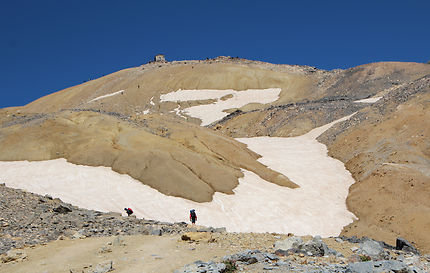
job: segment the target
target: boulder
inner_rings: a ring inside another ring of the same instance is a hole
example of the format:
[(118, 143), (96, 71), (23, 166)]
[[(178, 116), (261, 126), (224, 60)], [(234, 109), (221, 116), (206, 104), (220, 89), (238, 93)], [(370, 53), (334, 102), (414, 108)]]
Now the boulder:
[(262, 253), (258, 250), (246, 250), (239, 253), (232, 255), (230, 255), (223, 257), (223, 261), (239, 261), (245, 264), (253, 264), (255, 263), (264, 261), (268, 257), (263, 253)]
[(282, 241), (279, 241), (275, 243), (276, 254), (280, 256), (287, 256), (293, 254), (304, 254), (310, 256), (317, 256), (336, 255), (337, 253), (336, 251), (329, 248), (322, 240), (320, 236), (316, 236), (312, 239), (304, 243), (301, 238), (296, 236), (292, 236)]
[(419, 251), (410, 243), (405, 239), (400, 237), (396, 239), (396, 250), (402, 250), (407, 252), (411, 252), (419, 255)]
[(382, 245), (378, 242), (371, 239), (368, 239), (359, 244), (359, 249), (357, 250), (357, 254), (365, 255), (368, 256), (373, 259), (380, 259), (385, 258), (386, 254)]
[(327, 245), (322, 241), (321, 237), (317, 236), (300, 246), (300, 249), (306, 252), (307, 255), (312, 256), (324, 256), (332, 254), (336, 254), (336, 251), (329, 249)]
[(72, 211), (71, 207), (64, 204), (62, 204), (58, 206), (53, 209), (53, 211), (59, 213), (64, 214), (68, 214), (66, 213), (72, 212)]
[(293, 248), (297, 248), (301, 245), (303, 244), (303, 240), (300, 237), (294, 236), (290, 237), (289, 237), (282, 241), (279, 241), (275, 242), (274, 248), (277, 250), (279, 249), (285, 251)]

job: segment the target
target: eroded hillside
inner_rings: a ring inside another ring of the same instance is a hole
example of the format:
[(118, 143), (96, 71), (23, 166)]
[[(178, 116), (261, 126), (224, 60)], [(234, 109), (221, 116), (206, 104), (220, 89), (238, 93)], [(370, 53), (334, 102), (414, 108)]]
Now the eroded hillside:
[(159, 115), (150, 115), (138, 120), (129, 120), (128, 118), (104, 113), (84, 110), (80, 111), (63, 111), (54, 114), (33, 116), (19, 120), (15, 123), (8, 123), (2, 128), (0, 140), (1, 160), (5, 161), (28, 160), (45, 160), (64, 158), (73, 164), (110, 167), (116, 172), (126, 174), (168, 195), (177, 196), (200, 202), (210, 201), (215, 191), (231, 194), (237, 183), (237, 179), (242, 176), (241, 168), (252, 171), (264, 179), (282, 186), (298, 187), (286, 177), (268, 168), (257, 161), (258, 155), (247, 149), (245, 145), (205, 128)]

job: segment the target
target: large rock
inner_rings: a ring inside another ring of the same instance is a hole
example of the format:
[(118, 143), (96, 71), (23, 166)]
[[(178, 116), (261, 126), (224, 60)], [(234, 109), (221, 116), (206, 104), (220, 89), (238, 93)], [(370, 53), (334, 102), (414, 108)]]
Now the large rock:
[(53, 209), (53, 211), (59, 213), (64, 214), (68, 214), (66, 213), (72, 212), (72, 208), (70, 206), (63, 204), (62, 204), (58, 206)]
[(285, 250), (285, 251), (293, 248), (297, 248), (301, 245), (303, 244), (303, 240), (299, 237), (295, 236), (291, 236), (293, 237), (289, 237), (282, 241), (279, 241), (275, 242), (275, 244), (274, 248), (276, 249)]
[(381, 259), (385, 258), (387, 254), (384, 250), (383, 246), (378, 242), (371, 239), (369, 239), (359, 244), (359, 248), (357, 251), (358, 254), (364, 255), (368, 256), (373, 259)]
[(405, 239), (400, 237), (396, 239), (396, 248), (397, 250), (401, 250), (414, 253), (415, 254), (419, 254), (419, 251), (410, 243)]
[(275, 242), (275, 247), (278, 255), (286, 256), (295, 253), (302, 253), (311, 256), (318, 256), (335, 255), (337, 252), (329, 248), (322, 240), (320, 236), (316, 236), (309, 241), (305, 242), (299, 237), (294, 236), (286, 239), (282, 241)]

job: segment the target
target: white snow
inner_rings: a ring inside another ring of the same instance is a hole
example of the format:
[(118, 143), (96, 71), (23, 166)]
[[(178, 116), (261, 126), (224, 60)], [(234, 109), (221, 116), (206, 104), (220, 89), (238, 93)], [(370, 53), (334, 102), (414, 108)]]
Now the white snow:
[(349, 187), (354, 181), (350, 174), (341, 162), (327, 156), (326, 147), (314, 139), (333, 124), (328, 124), (299, 137), (287, 138), (277, 138), (263, 137), (243, 139), (238, 140), (249, 145), (249, 148), (262, 155), (261, 162), (289, 177), (294, 182), (301, 186), (296, 190), (269, 183), (250, 171), (243, 170), (244, 176), (234, 190), (234, 195), (215, 193), (212, 202), (198, 203), (175, 197), (167, 196), (125, 175), (119, 174), (106, 167), (94, 167), (75, 165), (67, 162), (63, 159), (33, 162), (24, 161), (0, 162), (0, 180), (10, 187), (23, 189), (40, 194), (49, 194), (62, 200), (84, 208), (105, 211), (123, 212), (123, 207), (132, 207), (138, 217), (172, 222), (179, 221), (188, 221), (188, 211), (193, 207), (197, 212), (199, 225), (219, 227), (224, 226), (228, 231), (247, 232), (273, 232), (330, 236), (337, 236), (343, 227), (353, 221), (354, 215), (347, 210), (345, 202)]
[(372, 97), (374, 98), (370, 98), (359, 100), (353, 102), (357, 103), (374, 103), (381, 99), (383, 97)]
[(119, 91), (105, 95), (97, 97), (89, 101), (88, 102), (88, 103), (96, 101), (102, 99), (113, 96), (120, 94), (122, 94), (126, 91), (125, 90), (121, 90)]
[[(205, 126), (223, 118), (229, 114), (223, 111), (225, 110), (235, 108), (239, 108), (250, 103), (261, 103), (263, 104), (272, 102), (277, 100), (281, 91), (281, 88), (271, 88), (267, 89), (251, 89), (240, 91), (236, 91), (231, 89), (223, 90), (204, 89), (200, 90), (180, 90), (162, 95), (160, 97), (160, 102), (172, 101), (176, 102), (185, 101), (191, 101), (213, 99), (217, 100), (215, 103), (198, 105), (199, 106), (193, 106), (179, 111), (183, 113), (202, 120), (201, 126)], [(232, 95), (232, 98), (221, 100), (220, 99), (227, 95)]]

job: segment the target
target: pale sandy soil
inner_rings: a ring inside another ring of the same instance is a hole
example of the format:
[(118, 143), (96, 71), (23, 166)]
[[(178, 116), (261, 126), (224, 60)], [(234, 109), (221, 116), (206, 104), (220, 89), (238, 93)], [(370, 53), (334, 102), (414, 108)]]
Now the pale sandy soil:
[(34, 162), (21, 161), (9, 162), (0, 162), (0, 180), (10, 187), (23, 189), (40, 194), (49, 194), (62, 200), (84, 208), (105, 211), (123, 212), (123, 207), (132, 207), (138, 217), (170, 222), (187, 221), (188, 210), (192, 208), (197, 209), (199, 224), (207, 226), (226, 227), (228, 231), (249, 232), (264, 232), (293, 233), (299, 235), (312, 235), (331, 236), (338, 235), (344, 226), (352, 222), (354, 216), (346, 209), (345, 202), (349, 187), (354, 181), (341, 162), (328, 157), (325, 146), (314, 139), (333, 124), (328, 124), (299, 137), (291, 138), (273, 138), (265, 137), (239, 140), (263, 156), (260, 160), (265, 164), (289, 177), (302, 187), (297, 189), (283, 187), (267, 182), (251, 172), (243, 170), (244, 176), (239, 182), (239, 186), (234, 189), (234, 195), (215, 193), (212, 202), (198, 203), (181, 198), (167, 196), (133, 179), (127, 175), (121, 175), (105, 167), (80, 166), (69, 163), (63, 159)]
[[(57, 272), (81, 272), (85, 270), (84, 272), (93, 272), (97, 265), (104, 261), (113, 261), (114, 272), (172, 272), (186, 264), (191, 263), (197, 260), (210, 260), (216, 257), (221, 257), (230, 253), (229, 246), (222, 246), (215, 244), (192, 244), (181, 241), (179, 236), (146, 236), (141, 235), (137, 236), (123, 236), (126, 246), (108, 246), (108, 244), (114, 241), (115, 237), (92, 238), (69, 240), (69, 239), (52, 242), (46, 246), (40, 245), (33, 248), (26, 248), (24, 250), (28, 256), (26, 260), (16, 263), (0, 264), (0, 273)], [(104, 253), (99, 253), (102, 247), (112, 248), (112, 252)]]
[[(217, 99), (216, 103), (193, 106), (182, 110), (177, 109), (176, 113), (181, 116), (179, 113), (181, 112), (193, 117), (201, 119), (202, 121), (201, 125), (204, 126), (219, 120), (228, 115), (229, 114), (223, 111), (227, 109), (239, 108), (250, 103), (261, 103), (263, 104), (272, 102), (277, 100), (281, 91), (281, 88), (271, 88), (267, 89), (251, 89), (240, 91), (236, 91), (231, 89), (223, 90), (180, 90), (159, 96), (161, 102), (170, 101), (178, 102), (183, 101), (189, 101), (213, 99)], [(231, 98), (224, 100), (219, 100), (226, 95), (232, 95)]]

